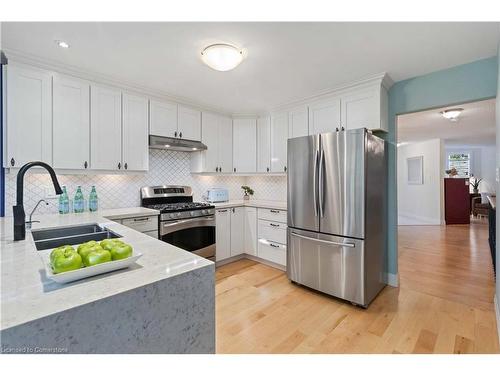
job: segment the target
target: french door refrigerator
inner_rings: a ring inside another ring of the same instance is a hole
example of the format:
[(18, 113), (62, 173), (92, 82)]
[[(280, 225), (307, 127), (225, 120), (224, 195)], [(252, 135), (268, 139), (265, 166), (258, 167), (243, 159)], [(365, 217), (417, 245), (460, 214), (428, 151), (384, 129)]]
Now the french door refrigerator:
[(384, 286), (384, 257), (386, 246), (386, 207), (387, 155), (385, 142), (365, 129), (355, 129), (289, 139), (287, 153), (288, 162), (287, 189), (287, 275), (290, 280), (297, 283), (365, 307), (371, 302)]

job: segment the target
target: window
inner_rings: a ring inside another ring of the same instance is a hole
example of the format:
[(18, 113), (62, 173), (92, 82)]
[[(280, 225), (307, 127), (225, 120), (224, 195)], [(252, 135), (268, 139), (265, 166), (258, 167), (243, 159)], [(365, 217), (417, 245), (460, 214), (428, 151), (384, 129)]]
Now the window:
[(456, 168), (459, 177), (470, 177), (470, 153), (451, 153), (448, 157), (448, 169)]

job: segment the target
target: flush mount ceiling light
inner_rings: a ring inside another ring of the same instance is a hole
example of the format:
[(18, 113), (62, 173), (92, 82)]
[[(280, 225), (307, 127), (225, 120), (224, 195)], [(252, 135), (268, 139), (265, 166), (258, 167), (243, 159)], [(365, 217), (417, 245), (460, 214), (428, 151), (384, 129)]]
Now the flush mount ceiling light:
[(239, 65), (243, 59), (243, 52), (239, 49), (234, 46), (227, 44), (214, 44), (207, 47), (201, 52), (201, 56), (204, 63), (214, 70), (223, 71), (228, 71), (233, 69)]
[(64, 41), (60, 40), (55, 40), (55, 42), (59, 47), (64, 48), (66, 49), (70, 47), (68, 43)]
[(454, 108), (446, 110), (440, 112), (443, 117), (450, 120), (451, 121), (456, 122), (463, 110), (463, 108)]

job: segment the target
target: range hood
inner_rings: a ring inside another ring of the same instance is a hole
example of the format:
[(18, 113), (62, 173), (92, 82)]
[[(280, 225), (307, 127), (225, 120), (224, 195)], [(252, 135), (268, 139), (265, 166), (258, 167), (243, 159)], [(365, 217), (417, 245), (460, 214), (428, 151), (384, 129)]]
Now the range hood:
[(149, 138), (149, 146), (150, 148), (166, 150), (179, 151), (187, 152), (202, 151), (207, 149), (206, 145), (199, 141), (188, 140), (186, 139), (166, 137), (150, 135)]

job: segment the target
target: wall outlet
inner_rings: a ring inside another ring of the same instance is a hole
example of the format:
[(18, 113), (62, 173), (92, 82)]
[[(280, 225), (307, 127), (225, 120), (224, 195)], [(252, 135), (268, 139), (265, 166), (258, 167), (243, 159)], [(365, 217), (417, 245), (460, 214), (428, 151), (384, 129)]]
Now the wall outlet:
[(45, 199), (58, 199), (58, 196), (57, 196), (53, 187), (45, 187)]

